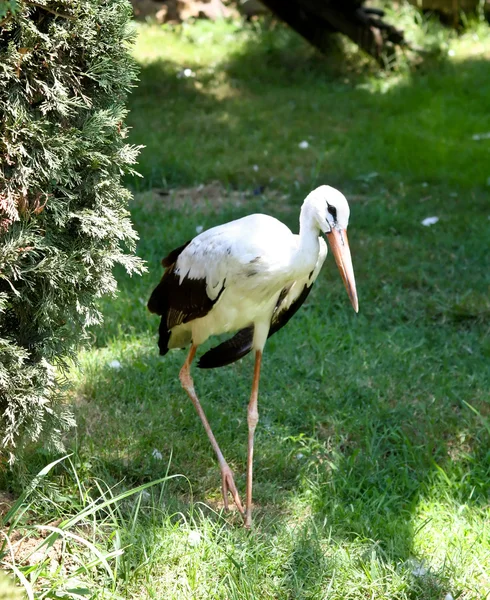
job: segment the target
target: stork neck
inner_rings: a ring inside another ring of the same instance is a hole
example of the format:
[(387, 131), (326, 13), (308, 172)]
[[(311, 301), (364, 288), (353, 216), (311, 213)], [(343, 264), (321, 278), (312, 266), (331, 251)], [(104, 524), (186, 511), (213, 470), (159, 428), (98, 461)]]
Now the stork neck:
[(299, 244), (299, 252), (303, 258), (315, 265), (318, 257), (319, 249), (319, 242), (320, 228), (317, 221), (311, 211), (311, 207), (303, 205), (300, 215)]
[(299, 232), (301, 243), (302, 245), (306, 244), (306, 245), (310, 244), (314, 241), (318, 242), (318, 238), (320, 234), (320, 228), (311, 206), (305, 203), (301, 209), (299, 223), (300, 221), (300, 227)]

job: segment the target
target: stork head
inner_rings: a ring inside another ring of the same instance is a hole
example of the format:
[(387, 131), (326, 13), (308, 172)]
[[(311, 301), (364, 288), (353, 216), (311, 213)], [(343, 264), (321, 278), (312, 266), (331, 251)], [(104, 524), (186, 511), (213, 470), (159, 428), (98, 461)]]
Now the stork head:
[(333, 187), (322, 185), (311, 192), (305, 200), (302, 211), (303, 217), (309, 220), (311, 225), (318, 228), (326, 237), (335, 259), (354, 310), (358, 313), (358, 301), (355, 280), (347, 234), (347, 230), (350, 213), (349, 205), (344, 195)]

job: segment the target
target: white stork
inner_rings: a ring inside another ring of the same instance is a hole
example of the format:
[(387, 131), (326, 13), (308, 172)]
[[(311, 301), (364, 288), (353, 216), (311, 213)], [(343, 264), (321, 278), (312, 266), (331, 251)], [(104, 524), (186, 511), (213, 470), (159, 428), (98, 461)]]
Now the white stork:
[[(180, 373), (180, 382), (195, 406), (219, 461), (221, 471), (224, 506), (228, 509), (228, 491), (244, 517), (246, 528), (251, 526), (253, 449), (254, 433), (258, 420), (257, 397), (262, 353), (267, 339), (287, 323), (307, 297), (327, 255), (327, 246), (320, 233), (326, 234), (354, 310), (359, 311), (354, 275), (346, 230), (350, 212), (347, 200), (341, 192), (323, 184), (306, 197), (301, 209), (299, 235), (293, 234), (288, 227), (273, 217), (262, 214), (253, 214), (204, 231), (191, 241), (172, 251), (162, 262), (165, 269), (162, 279), (151, 295), (148, 305), (150, 311), (161, 316), (158, 343), (161, 355), (165, 355), (169, 349), (191, 347)], [(223, 456), (195, 392), (190, 370), (197, 348), (210, 336), (238, 330), (234, 336), (205, 353), (197, 365), (202, 368), (214, 368), (232, 363), (253, 350), (256, 356), (251, 396), (248, 407), (248, 450), (245, 512), (237, 491), (232, 471)]]

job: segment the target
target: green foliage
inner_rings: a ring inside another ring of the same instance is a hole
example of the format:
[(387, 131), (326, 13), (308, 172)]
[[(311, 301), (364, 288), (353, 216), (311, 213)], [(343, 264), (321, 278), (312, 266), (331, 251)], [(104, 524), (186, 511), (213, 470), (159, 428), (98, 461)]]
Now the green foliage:
[(137, 240), (125, 207), (131, 195), (120, 183), (121, 174), (131, 173), (139, 149), (126, 143), (124, 102), (136, 75), (136, 68), (128, 50), (134, 36), (128, 26), (131, 10), (127, 0), (69, 0), (58, 2), (19, 3), (19, 10), (3, 23), (0, 35), (0, 152), (2, 158), (0, 173), (0, 376), (1, 445), (11, 461), (16, 443), (37, 440), (42, 433), (48, 433), (50, 444), (59, 445), (61, 432), (73, 423), (70, 414), (62, 404), (63, 380), (59, 374), (82, 340), (86, 326), (100, 322), (101, 316), (96, 306), (96, 299), (117, 289), (111, 268), (118, 262), (130, 273), (142, 270), (141, 262), (131, 254)]
[(0, 0), (0, 19), (5, 19), (9, 17), (9, 14), (13, 14), (19, 10), (19, 4), (18, 0)]

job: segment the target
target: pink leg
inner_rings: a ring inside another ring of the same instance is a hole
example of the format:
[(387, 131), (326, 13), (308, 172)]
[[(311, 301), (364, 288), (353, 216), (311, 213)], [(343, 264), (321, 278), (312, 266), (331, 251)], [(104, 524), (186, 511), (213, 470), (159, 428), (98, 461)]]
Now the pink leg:
[(245, 527), (251, 528), (252, 500), (253, 459), (254, 435), (255, 430), (258, 420), (258, 392), (262, 352), (258, 349), (256, 352), (252, 391), (248, 407), (248, 416), (247, 418), (249, 431), (248, 438), (247, 474), (246, 493), (246, 504)]
[(180, 372), (180, 379), (181, 383), (191, 400), (203, 424), (212, 446), (217, 456), (221, 472), (222, 480), (222, 492), (225, 509), (228, 510), (228, 491), (230, 492), (239, 511), (243, 514), (244, 510), (235, 485), (232, 471), (225, 460), (216, 440), (199, 401), (196, 394), (192, 378), (190, 374), (190, 368), (198, 347), (192, 344), (186, 360)]

